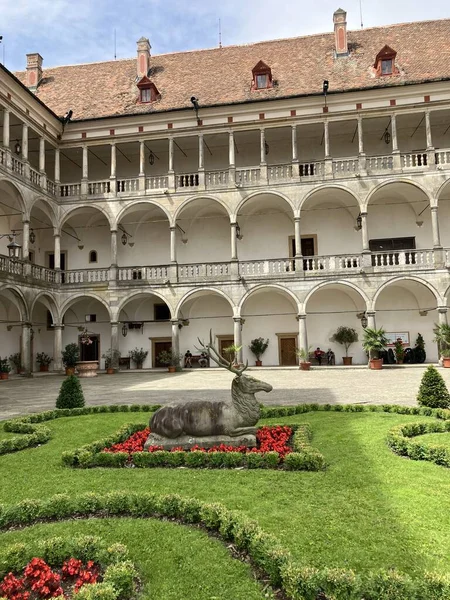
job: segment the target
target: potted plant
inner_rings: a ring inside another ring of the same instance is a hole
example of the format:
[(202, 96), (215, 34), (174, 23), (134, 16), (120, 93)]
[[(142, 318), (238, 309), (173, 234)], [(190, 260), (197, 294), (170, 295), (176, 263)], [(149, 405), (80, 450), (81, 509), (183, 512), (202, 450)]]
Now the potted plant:
[(397, 364), (403, 364), (405, 353), (402, 340), (401, 339), (397, 339), (395, 343), (394, 350)]
[(147, 351), (142, 348), (138, 349), (137, 347), (132, 350), (129, 351), (129, 355), (132, 361), (136, 364), (136, 368), (138, 369), (142, 369), (143, 364), (145, 360), (148, 355), (148, 351)]
[(113, 364), (118, 364), (121, 354), (119, 350), (110, 348), (107, 352), (101, 356), (105, 359), (105, 367), (107, 374), (114, 374), (114, 369)]
[(340, 326), (330, 340), (344, 346), (345, 350), (345, 355), (343, 358), (343, 364), (348, 366), (352, 364), (352, 357), (348, 355), (349, 347), (354, 343), (358, 341), (358, 334), (354, 328), (344, 326)]
[(383, 360), (379, 358), (379, 353), (385, 349), (389, 342), (389, 341), (385, 334), (385, 330), (381, 328), (380, 329), (372, 328), (364, 328), (363, 346), (364, 350), (369, 354), (369, 369), (378, 370), (382, 369)]
[(249, 348), (255, 356), (256, 360), (255, 362), (256, 366), (262, 366), (261, 357), (268, 347), (269, 341), (268, 339), (264, 340), (264, 338), (260, 337), (252, 340), (249, 346)]
[(310, 370), (311, 364), (310, 359), (309, 361), (310, 355), (311, 347), (307, 348), (304, 348), (296, 349), (295, 352), (296, 355), (300, 360), (299, 366), (301, 370), (306, 371)]
[(11, 369), (9, 363), (8, 358), (4, 357), (6, 358), (2, 359), (0, 357), (0, 379), (7, 380)]
[(182, 356), (181, 354), (171, 350), (167, 351), (163, 351), (158, 355), (157, 360), (162, 364), (167, 366), (170, 373), (175, 373), (178, 367), (179, 367)]
[(44, 352), (41, 352), (36, 354), (36, 361), (40, 366), (40, 371), (43, 372), (48, 372), (50, 363), (54, 359), (48, 355)]
[(225, 348), (223, 348), (223, 353), (228, 355), (233, 364), (233, 366), (238, 367), (239, 365), (238, 359), (238, 355), (242, 347), (234, 344), (231, 345)]
[(433, 330), (433, 332), (435, 335), (434, 341), (438, 343), (439, 351), (442, 358), (444, 368), (450, 368), (450, 326), (447, 324), (436, 324)]
[(13, 365), (15, 369), (17, 374), (19, 374), (23, 371), (21, 360), (21, 356), (20, 352), (13, 354), (9, 356), (9, 362)]
[(66, 345), (62, 353), (62, 360), (65, 367), (65, 371), (68, 376), (74, 374), (77, 363), (79, 360), (79, 348), (77, 343), (71, 343)]

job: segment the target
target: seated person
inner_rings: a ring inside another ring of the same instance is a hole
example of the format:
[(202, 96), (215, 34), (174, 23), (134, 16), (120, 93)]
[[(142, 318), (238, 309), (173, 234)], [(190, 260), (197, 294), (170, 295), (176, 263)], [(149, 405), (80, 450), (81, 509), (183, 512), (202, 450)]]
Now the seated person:
[(198, 360), (199, 365), (203, 368), (208, 366), (208, 358), (206, 353), (204, 352), (203, 351), (200, 355), (200, 357)]
[(322, 364), (322, 357), (324, 356), (325, 352), (320, 349), (320, 347), (316, 347), (318, 348), (314, 351), (314, 356), (317, 361), (319, 366), (323, 365)]
[(192, 355), (189, 349), (187, 351), (184, 356), (184, 364), (185, 368), (192, 368)]
[(327, 365), (335, 365), (335, 353), (329, 348), (326, 354), (327, 360)]

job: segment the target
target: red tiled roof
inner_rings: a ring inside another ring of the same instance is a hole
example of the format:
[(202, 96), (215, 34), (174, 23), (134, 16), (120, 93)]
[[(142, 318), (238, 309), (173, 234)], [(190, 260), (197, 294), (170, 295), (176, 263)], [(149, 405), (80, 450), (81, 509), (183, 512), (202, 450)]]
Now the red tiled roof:
[[(138, 103), (138, 89), (136, 85), (136, 59), (112, 61), (44, 69), (43, 79), (35, 95), (58, 115), (63, 115), (70, 107), (74, 113), (74, 120), (120, 115), (150, 113), (183, 108), (192, 108), (190, 97), (197, 96), (201, 107), (238, 103), (256, 100), (321, 93), (324, 78), (328, 80), (330, 92), (396, 85), (450, 78), (450, 19), (420, 22), (365, 29), (348, 32), (350, 56), (338, 59), (334, 58), (334, 34), (331, 33), (227, 47), (152, 56), (149, 76), (160, 92), (162, 98), (151, 105)], [(396, 63), (399, 75), (376, 78), (373, 67), (375, 57), (386, 44), (397, 52)], [(272, 70), (274, 87), (267, 90), (251, 91), (252, 69), (262, 59)], [(24, 83), (25, 72), (20, 72), (15, 75)]]

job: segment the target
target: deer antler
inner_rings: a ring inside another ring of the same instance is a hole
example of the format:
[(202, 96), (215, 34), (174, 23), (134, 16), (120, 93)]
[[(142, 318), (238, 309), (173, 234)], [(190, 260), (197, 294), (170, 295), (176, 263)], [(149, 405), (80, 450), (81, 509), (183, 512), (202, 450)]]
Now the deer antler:
[(212, 338), (212, 330), (210, 330), (210, 339), (209, 344), (205, 344), (199, 337), (198, 341), (201, 347), (202, 348), (195, 348), (199, 351), (203, 350), (206, 352), (209, 358), (214, 361), (217, 365), (226, 369), (240, 377), (243, 373), (248, 367), (248, 360), (245, 366), (240, 369), (232, 365), (232, 360), (228, 361), (215, 349)]

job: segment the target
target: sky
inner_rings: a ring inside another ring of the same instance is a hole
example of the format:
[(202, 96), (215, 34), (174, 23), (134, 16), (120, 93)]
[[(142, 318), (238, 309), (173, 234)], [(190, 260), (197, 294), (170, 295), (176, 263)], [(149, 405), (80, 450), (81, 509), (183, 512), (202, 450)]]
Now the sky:
[[(0, 36), (4, 37), (0, 49), (0, 63), (5, 58), (5, 66), (12, 71), (25, 69), (27, 53), (39, 52), (44, 59), (44, 67), (110, 60), (114, 59), (114, 31), (116, 31), (116, 47), (117, 59), (136, 56), (136, 41), (142, 36), (149, 37), (153, 54), (216, 47), (219, 42), (219, 17), (221, 21), (223, 46), (333, 31), (332, 14), (338, 7), (347, 10), (348, 28), (360, 29), (360, 0), (332, 0), (319, 0), (307, 3), (300, 0), (155, 0), (0, 0)], [(361, 0), (364, 28), (408, 21), (450, 18), (450, 6), (447, 0)]]

